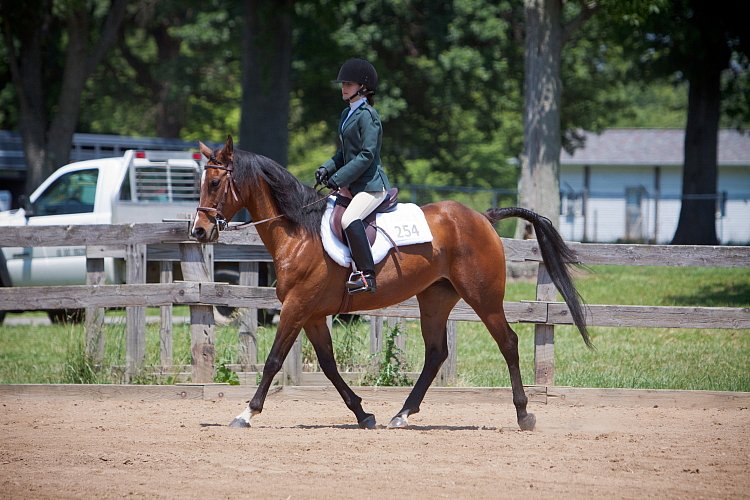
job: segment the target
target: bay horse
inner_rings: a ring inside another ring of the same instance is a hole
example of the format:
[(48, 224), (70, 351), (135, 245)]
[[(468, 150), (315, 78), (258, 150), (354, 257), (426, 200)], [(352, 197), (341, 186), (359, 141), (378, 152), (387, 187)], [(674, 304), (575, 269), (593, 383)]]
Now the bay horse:
[(326, 196), (299, 181), (284, 168), (269, 158), (235, 148), (229, 135), (223, 147), (213, 150), (200, 142), (200, 152), (208, 159), (201, 179), (200, 200), (191, 235), (201, 243), (217, 242), (220, 231), (241, 208), (247, 208), (259, 235), (273, 259), (277, 278), (276, 293), (282, 304), (279, 324), (257, 390), (245, 410), (229, 424), (233, 427), (249, 427), (252, 417), (262, 412), (270, 385), (302, 329), (313, 346), (323, 371), (355, 416), (360, 428), (374, 428), (377, 423), (373, 414), (365, 412), (360, 399), (339, 374), (334, 357), (331, 335), (326, 322), (326, 316), (352, 311), (378, 309), (396, 304), (416, 295), (420, 310), (421, 330), (425, 346), (424, 367), (403, 406), (387, 427), (408, 427), (408, 417), (418, 412), (427, 391), (447, 356), (447, 320), (453, 308), (461, 298), (476, 312), (497, 344), (508, 366), (519, 428), (533, 431), (537, 419), (526, 410), (527, 402), (520, 373), (517, 335), (507, 322), (503, 307), (506, 279), (504, 246), (492, 224), (509, 217), (519, 217), (532, 223), (545, 264), (555, 285), (563, 297), (586, 345), (591, 346), (580, 297), (573, 284), (568, 269), (575, 256), (548, 219), (523, 208), (491, 208), (483, 214), (454, 201), (432, 203), (422, 207), (433, 236), (433, 242), (401, 247), (399, 259), (392, 251), (376, 268), (378, 287), (376, 293), (346, 296), (345, 283), (350, 270), (335, 263), (322, 248), (320, 229)]

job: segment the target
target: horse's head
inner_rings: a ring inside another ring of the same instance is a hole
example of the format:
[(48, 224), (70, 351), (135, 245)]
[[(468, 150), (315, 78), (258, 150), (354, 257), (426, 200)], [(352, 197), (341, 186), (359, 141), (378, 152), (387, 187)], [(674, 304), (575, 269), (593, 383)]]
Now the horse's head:
[(199, 141), (200, 150), (207, 160), (201, 179), (200, 194), (200, 199), (191, 234), (202, 243), (218, 241), (219, 231), (224, 229), (229, 221), (241, 207), (240, 201), (237, 195), (233, 178), (234, 162), (233, 139), (229, 135), (223, 147), (215, 151)]

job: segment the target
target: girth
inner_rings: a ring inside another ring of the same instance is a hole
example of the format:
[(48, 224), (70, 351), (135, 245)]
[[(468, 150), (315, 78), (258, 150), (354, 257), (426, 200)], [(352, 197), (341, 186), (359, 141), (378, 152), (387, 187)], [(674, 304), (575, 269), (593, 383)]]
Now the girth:
[[(398, 188), (395, 187), (388, 190), (382, 203), (369, 215), (364, 220), (367, 236), (371, 246), (374, 242), (377, 234), (376, 217), (377, 213), (389, 212), (395, 209), (398, 202)], [(341, 220), (342, 216), (352, 199), (351, 192), (345, 188), (341, 188), (335, 195), (335, 203), (330, 221), (330, 226), (334, 235), (345, 244), (347, 244), (341, 224)]]

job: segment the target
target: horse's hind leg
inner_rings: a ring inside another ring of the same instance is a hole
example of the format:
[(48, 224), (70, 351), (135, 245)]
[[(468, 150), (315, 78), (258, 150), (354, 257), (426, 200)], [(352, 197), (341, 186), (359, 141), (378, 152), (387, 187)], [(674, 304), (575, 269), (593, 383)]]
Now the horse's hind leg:
[(533, 430), (536, 422), (535, 416), (526, 410), (528, 400), (523, 387), (519, 362), (517, 335), (507, 322), (503, 307), (504, 283), (504, 269), (494, 276), (490, 273), (491, 266), (482, 266), (483, 274), (456, 286), (457, 290), (463, 299), (473, 308), (485, 325), (496, 342), (507, 364), (511, 381), (514, 405), (516, 409), (519, 427), (523, 430)]
[(313, 346), (322, 370), (340, 394), (346, 405), (356, 416), (359, 427), (371, 429), (376, 427), (375, 415), (364, 411), (361, 404), (361, 400), (347, 384), (341, 376), (336, 365), (330, 332), (324, 319), (312, 320), (304, 326), (305, 333)]
[(458, 295), (449, 281), (439, 281), (417, 295), (420, 308), (421, 329), (425, 345), (425, 357), (424, 366), (419, 377), (402, 408), (389, 424), (388, 428), (402, 428), (408, 426), (408, 416), (419, 412), (421, 403), (427, 391), (448, 355), (446, 324), (451, 311), (459, 299)]
[(533, 413), (528, 413), (526, 409), (528, 400), (523, 387), (520, 369), (518, 350), (518, 339), (517, 335), (507, 322), (503, 311), (498, 315), (494, 314), (482, 319), (499, 347), (508, 367), (512, 388), (514, 406), (516, 407), (518, 424), (521, 430), (533, 430), (536, 422), (536, 418)]

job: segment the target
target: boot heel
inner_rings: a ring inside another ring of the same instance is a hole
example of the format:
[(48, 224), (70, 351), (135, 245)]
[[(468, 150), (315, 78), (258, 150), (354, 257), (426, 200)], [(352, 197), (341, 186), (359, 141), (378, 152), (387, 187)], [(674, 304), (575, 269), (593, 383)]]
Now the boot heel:
[(366, 274), (362, 272), (353, 272), (346, 284), (348, 293), (351, 294), (366, 292), (374, 293), (376, 290), (376, 284), (374, 275)]

